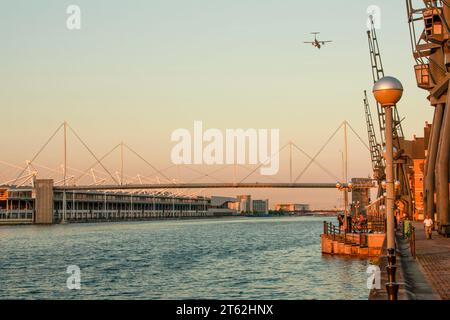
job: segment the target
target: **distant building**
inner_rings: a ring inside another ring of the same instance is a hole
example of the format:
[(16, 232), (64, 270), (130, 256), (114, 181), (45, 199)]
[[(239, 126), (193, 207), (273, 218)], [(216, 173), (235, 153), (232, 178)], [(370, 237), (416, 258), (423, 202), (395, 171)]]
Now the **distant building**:
[(251, 195), (239, 195), (234, 203), (229, 203), (229, 208), (234, 210), (239, 213), (244, 214), (252, 214), (250, 213), (259, 214), (269, 214), (269, 199), (263, 200), (252, 200)]
[(237, 213), (241, 213), (240, 208), (240, 202), (235, 201), (233, 202), (232, 202), (228, 204), (228, 208), (235, 211)]
[(63, 190), (55, 188), (53, 179), (35, 179), (33, 187), (0, 186), (0, 225), (5, 224), (56, 224), (64, 222), (101, 222), (141, 220), (176, 218), (194, 218), (222, 216), (221, 212), (211, 210), (211, 199), (203, 197), (197, 197), (177, 196), (173, 194), (153, 195), (141, 193), (86, 191), (68, 192), (65, 201)]
[(414, 202), (415, 212), (415, 220), (425, 220), (424, 213), (424, 177), (425, 159), (421, 160), (422, 159), (413, 159), (414, 164), (413, 165), (413, 177), (411, 182)]
[(253, 207), (252, 212), (255, 214), (268, 214), (269, 212), (269, 200), (267, 199), (265, 200), (253, 200)]
[(210, 206), (208, 210), (214, 214), (215, 215), (235, 215), (239, 212), (238, 207), (237, 205), (236, 207), (237, 200), (236, 198), (224, 197), (216, 196), (212, 196)]
[(426, 123), (424, 129), (424, 137), (418, 137), (414, 134), (413, 140), (402, 140), (401, 145), (405, 155), (408, 157), (409, 174), (411, 191), (414, 203), (414, 218), (417, 220), (424, 220), (424, 188), (423, 190), (424, 182), (424, 175), (425, 161), (430, 133), (431, 128), (430, 124)]
[(308, 204), (278, 204), (275, 206), (275, 210), (294, 214), (297, 213), (303, 213), (309, 211), (310, 211), (310, 205)]
[(237, 195), (237, 200), (239, 208), (238, 207), (238, 212), (243, 213), (251, 213), (253, 209), (252, 200), (251, 195), (239, 195), (238, 197)]

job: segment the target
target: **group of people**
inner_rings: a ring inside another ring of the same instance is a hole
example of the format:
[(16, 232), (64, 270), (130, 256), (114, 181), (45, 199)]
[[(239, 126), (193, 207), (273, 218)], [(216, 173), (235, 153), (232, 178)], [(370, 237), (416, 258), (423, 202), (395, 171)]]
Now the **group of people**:
[[(342, 212), (338, 217), (339, 228), (342, 233), (345, 232), (349, 233), (360, 232), (358, 233), (364, 232), (367, 228), (367, 220), (363, 213), (359, 213), (359, 216), (348, 215), (346, 220), (345, 216)], [(432, 235), (434, 227), (434, 223), (429, 214), (424, 221), (424, 228), (427, 240), (432, 240)], [(407, 217), (405, 212), (400, 219), (400, 214), (396, 214), (396, 219), (394, 219), (395, 225), (396, 230), (399, 224), (399, 220), (404, 223)]]
[(367, 224), (367, 220), (363, 213), (359, 213), (359, 216), (356, 216), (348, 215), (346, 220), (344, 214), (340, 214), (338, 217), (339, 229), (340, 227), (341, 232), (353, 233), (354, 232), (363, 232), (366, 228)]

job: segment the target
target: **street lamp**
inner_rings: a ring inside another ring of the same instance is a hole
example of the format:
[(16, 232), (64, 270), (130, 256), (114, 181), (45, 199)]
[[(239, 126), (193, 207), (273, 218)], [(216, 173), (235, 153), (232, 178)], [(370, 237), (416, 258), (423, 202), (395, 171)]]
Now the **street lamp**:
[(394, 216), (395, 194), (394, 171), (393, 122), (393, 114), (392, 109), (402, 97), (403, 93), (403, 87), (400, 81), (393, 77), (384, 77), (374, 84), (373, 91), (374, 96), (377, 101), (385, 110), (385, 114), (386, 122), (385, 126), (386, 148), (385, 156), (386, 164), (386, 214), (387, 226), (386, 231), (387, 235), (388, 263), (387, 269), (389, 277), (389, 283), (386, 284), (389, 300), (397, 300), (399, 286), (395, 281), (396, 264), (395, 247), (395, 227)]

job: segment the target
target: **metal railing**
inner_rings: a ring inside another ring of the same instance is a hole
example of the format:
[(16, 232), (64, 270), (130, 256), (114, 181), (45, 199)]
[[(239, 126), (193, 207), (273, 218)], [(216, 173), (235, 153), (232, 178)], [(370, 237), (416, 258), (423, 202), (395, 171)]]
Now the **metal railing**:
[(0, 210), (0, 220), (32, 220), (33, 218), (33, 210), (2, 210), (4, 209)]
[(373, 215), (368, 217), (367, 223), (369, 231), (369, 232), (376, 233), (385, 233), (386, 231), (386, 220), (384, 215)]
[(345, 236), (342, 232), (341, 234), (341, 229), (338, 227), (337, 227), (331, 223), (324, 221), (324, 234), (328, 236), (333, 240), (339, 240), (343, 239), (343, 236)]
[[(369, 232), (366, 225), (363, 229), (359, 230), (358, 233), (347, 233), (343, 231), (338, 227), (332, 224), (325, 221), (324, 224), (324, 234), (334, 241), (338, 241), (346, 243), (358, 245), (361, 247), (368, 247), (368, 238)], [(354, 238), (351, 240), (348, 239), (347, 234), (359, 235), (359, 242), (356, 242)]]

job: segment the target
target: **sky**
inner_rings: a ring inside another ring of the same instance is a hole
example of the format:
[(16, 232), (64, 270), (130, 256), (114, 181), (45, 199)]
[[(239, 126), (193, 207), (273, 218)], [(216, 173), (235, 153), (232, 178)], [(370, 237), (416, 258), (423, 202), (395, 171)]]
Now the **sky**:
[[(312, 156), (317, 152), (337, 127), (346, 119), (365, 141), (367, 137), (362, 99), (364, 90), (371, 91), (372, 83), (366, 31), (367, 9), (372, 4), (381, 8), (381, 28), (378, 33), (386, 75), (393, 75), (402, 81), (406, 92), (398, 107), (407, 137), (422, 136), (424, 123), (432, 120), (432, 109), (426, 101), (426, 93), (416, 87), (404, 0), (372, 0), (320, 1), (282, 0), (133, 0), (129, 1), (101, 0), (40, 0), (0, 0), (0, 73), (1, 147), (0, 160), (21, 166), (33, 156), (61, 123), (67, 121), (99, 157), (123, 141), (159, 169), (171, 167), (171, 133), (180, 127), (192, 130), (194, 121), (202, 121), (205, 128), (232, 129), (238, 128), (280, 129), (280, 145), (292, 141)], [(339, 194), (335, 191), (300, 190), (278, 191), (218, 190), (215, 194), (232, 195), (251, 192), (256, 198), (270, 198), (273, 206), (276, 202), (310, 203), (314, 208), (328, 208), (339, 204)], [(366, 177), (372, 174), (368, 150), (350, 132), (349, 141), (349, 177)], [(341, 131), (317, 159), (337, 177), (342, 177), (343, 134)], [(93, 157), (69, 134), (68, 162), (71, 167), (83, 170), (92, 165)], [(62, 135), (58, 134), (35, 162), (56, 169), (62, 162)], [(129, 152), (125, 156), (125, 170), (128, 175), (156, 176), (147, 164)], [(195, 179), (194, 170), (205, 172), (215, 171), (215, 167), (197, 166), (189, 169), (169, 169), (164, 173), (181, 181)], [(66, 8), (73, 3), (81, 8), (81, 30), (68, 30)], [(336, 182), (314, 164), (302, 178), (303, 182)], [(334, 41), (320, 51), (302, 42), (310, 40), (312, 31), (321, 31), (321, 39)], [(286, 182), (290, 179), (288, 156), (286, 152), (281, 155), (281, 168), (276, 180)], [(308, 163), (307, 157), (294, 150), (293, 175), (297, 176)], [(120, 164), (120, 154), (114, 153), (104, 161), (111, 172), (117, 171)], [(228, 167), (214, 175), (216, 180), (230, 181), (233, 169)], [(0, 163), (0, 180), (11, 175), (12, 169)], [(271, 181), (254, 174), (246, 182)], [(236, 176), (245, 177), (249, 171), (242, 169)]]

